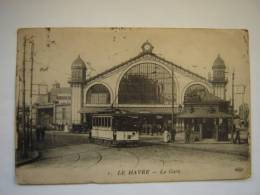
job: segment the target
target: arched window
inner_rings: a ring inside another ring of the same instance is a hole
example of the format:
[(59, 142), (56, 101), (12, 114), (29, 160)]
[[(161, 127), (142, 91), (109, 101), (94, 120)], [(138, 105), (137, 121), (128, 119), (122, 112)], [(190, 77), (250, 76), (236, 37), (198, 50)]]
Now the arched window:
[[(172, 77), (170, 73), (166, 69), (161, 66), (157, 64), (151, 63), (143, 63), (137, 65), (133, 67), (125, 73), (121, 80), (119, 85), (118, 98), (118, 103), (121, 104), (172, 104)], [(174, 99), (176, 103), (176, 87), (174, 87)]]
[(87, 92), (86, 99), (86, 103), (89, 104), (109, 104), (110, 102), (110, 94), (108, 88), (101, 84), (95, 84), (97, 85), (93, 85)]
[(208, 91), (203, 85), (199, 84), (194, 84), (190, 86), (186, 89), (184, 96), (184, 102), (188, 102), (201, 101), (206, 97), (209, 92)]

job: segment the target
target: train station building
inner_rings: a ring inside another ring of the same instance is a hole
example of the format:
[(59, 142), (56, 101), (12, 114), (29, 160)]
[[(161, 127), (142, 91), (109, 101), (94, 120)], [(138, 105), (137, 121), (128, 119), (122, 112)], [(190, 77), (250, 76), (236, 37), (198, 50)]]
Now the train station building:
[(212, 78), (206, 78), (157, 55), (153, 51), (154, 47), (150, 42), (146, 41), (141, 46), (139, 54), (128, 60), (90, 78), (86, 78), (87, 68), (83, 59), (79, 55), (71, 65), (71, 77), (69, 81), (71, 88), (71, 123), (76, 125), (79, 124), (85, 124), (91, 129), (91, 116), (96, 113), (105, 111), (111, 109), (119, 109), (125, 112), (129, 112), (134, 113), (139, 116), (143, 124), (156, 123), (160, 124), (170, 120), (172, 115), (174, 116), (174, 125), (178, 131), (183, 131), (187, 128), (192, 128), (192, 131), (197, 132), (197, 139), (212, 138), (219, 140), (226, 140), (229, 127), (231, 123), (230, 104), (226, 99), (226, 86), (228, 81), (225, 75), (226, 67), (224, 61), (220, 55), (216, 55), (216, 59), (212, 65)]

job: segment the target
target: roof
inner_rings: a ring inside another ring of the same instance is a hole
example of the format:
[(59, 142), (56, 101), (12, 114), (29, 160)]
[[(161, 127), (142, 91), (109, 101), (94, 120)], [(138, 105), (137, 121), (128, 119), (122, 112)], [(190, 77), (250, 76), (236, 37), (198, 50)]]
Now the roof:
[(219, 97), (216, 96), (210, 93), (206, 93), (203, 97), (199, 96), (192, 97), (190, 98), (186, 97), (184, 103), (187, 104), (214, 104), (214, 103), (216, 104), (222, 102), (228, 102), (224, 100)]
[(194, 110), (196, 111), (192, 112), (185, 111), (176, 115), (178, 116), (176, 117), (181, 118), (231, 118), (232, 116), (232, 115), (222, 112), (214, 112), (212, 113), (208, 111), (204, 110)]
[(73, 68), (78, 69), (78, 68), (81, 69), (86, 69), (86, 65), (84, 61), (81, 59), (80, 54), (73, 62), (71, 66), (72, 69), (75, 69)]
[[(121, 110), (125, 112), (128, 112), (138, 114), (171, 114), (172, 112), (172, 108), (170, 107), (120, 107), (120, 111)], [(85, 107), (81, 108), (80, 113), (90, 113), (88, 114), (98, 113), (110, 110), (112, 109), (109, 107), (104, 107), (106, 106), (100, 107), (96, 107), (88, 106), (90, 107)]]
[(212, 69), (219, 69), (220, 68), (225, 69), (226, 68), (224, 60), (222, 59), (220, 55), (218, 55), (213, 64)]
[(156, 58), (160, 61), (166, 62), (167, 63), (179, 70), (189, 74), (198, 78), (202, 80), (207, 82), (208, 81), (207, 78), (204, 77), (187, 69), (186, 69), (179, 65), (174, 64), (174, 63), (167, 60), (163, 58), (158, 56), (155, 54), (151, 52), (141, 52), (140, 54), (135, 57), (131, 58), (130, 59), (108, 69), (86, 80), (86, 82), (88, 82), (94, 80), (107, 74), (120, 68), (121, 67), (125, 66), (132, 62), (136, 61), (138, 59), (148, 55), (152, 56)]

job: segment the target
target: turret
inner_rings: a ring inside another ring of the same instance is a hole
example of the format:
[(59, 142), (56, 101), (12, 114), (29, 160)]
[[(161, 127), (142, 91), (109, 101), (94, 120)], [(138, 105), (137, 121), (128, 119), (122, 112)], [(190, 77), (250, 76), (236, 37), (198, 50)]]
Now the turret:
[(212, 83), (213, 89), (213, 93), (214, 95), (219, 97), (223, 99), (224, 101), (226, 98), (226, 88), (227, 80), (225, 76), (226, 70), (225, 62), (224, 61), (221, 57), (222, 56), (218, 55), (214, 62), (212, 67), (213, 75), (210, 81)]
[(81, 59), (80, 54), (73, 62), (71, 66), (71, 78), (70, 82), (71, 84), (74, 83), (84, 83), (86, 80), (86, 71), (87, 71), (85, 62)]
[(72, 124), (80, 124), (81, 122), (81, 116), (79, 112), (83, 104), (83, 90), (84, 84), (86, 80), (86, 72), (87, 70), (85, 62), (82, 60), (80, 56), (78, 56), (73, 62), (71, 66), (71, 78), (69, 82), (71, 86), (72, 90), (71, 103), (71, 109), (72, 115), (71, 113), (72, 119)]

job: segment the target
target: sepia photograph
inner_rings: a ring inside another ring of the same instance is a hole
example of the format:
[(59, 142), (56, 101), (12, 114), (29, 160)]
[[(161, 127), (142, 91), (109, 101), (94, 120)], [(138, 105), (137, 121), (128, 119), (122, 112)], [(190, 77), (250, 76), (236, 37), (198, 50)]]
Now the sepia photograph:
[(249, 32), (245, 29), (167, 28), (53, 28), (23, 28), (17, 30), (15, 105), (15, 174), (17, 184), (69, 184), (92, 183), (134, 183), (221, 180), (243, 180), (251, 177), (251, 120), (250, 87)]

